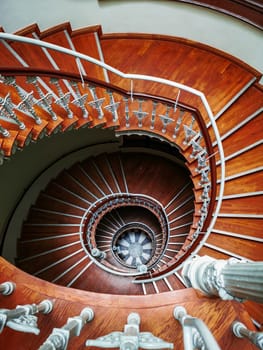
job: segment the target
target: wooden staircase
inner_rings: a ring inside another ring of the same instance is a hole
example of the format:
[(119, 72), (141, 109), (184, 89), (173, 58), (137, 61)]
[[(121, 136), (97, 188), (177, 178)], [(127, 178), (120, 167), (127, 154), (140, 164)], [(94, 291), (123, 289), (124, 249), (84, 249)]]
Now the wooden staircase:
[[(165, 158), (149, 153), (134, 152), (124, 147), (117, 154), (104, 152), (61, 171), (40, 194), (25, 220), (17, 246), (16, 264), (23, 270), (39, 278), (61, 285), (98, 293), (134, 295), (156, 294), (183, 289), (184, 285), (180, 272), (183, 260), (192, 253), (226, 259), (233, 257), (256, 261), (262, 260), (262, 141), (262, 87), (259, 83), (260, 73), (231, 56), (207, 46), (179, 38), (141, 34), (103, 34), (100, 25), (73, 31), (68, 22), (41, 32), (36, 24), (15, 33), (21, 36), (35, 38), (83, 53), (108, 64), (123, 72), (155, 76), (189, 86), (200, 91), (205, 95), (213, 113), (224, 152), (224, 160), (220, 159), (219, 145), (209, 117), (200, 99), (188, 92), (149, 81), (125, 79), (89, 62), (77, 59), (55, 51), (19, 42), (0, 41), (0, 72), (4, 78), (0, 80), (0, 106), (3, 114), (5, 98), (11, 98), (11, 108), (15, 115), (6, 112), (0, 119), (0, 138), (1, 160), (11, 159), (15, 152), (46, 136), (86, 127), (93, 130), (112, 129), (116, 137), (126, 140), (147, 140), (149, 136), (159, 144), (166, 143), (177, 149), (179, 164), (183, 160), (187, 169)], [(84, 233), (87, 208), (106, 196), (127, 192), (152, 196), (162, 204), (169, 220), (170, 238), (163, 256), (149, 278), (147, 274), (142, 277), (127, 277), (110, 274), (100, 268), (86, 253), (81, 240)], [(24, 101), (16, 85), (23, 89), (24, 96), (32, 91), (36, 101), (42, 98), (39, 89), (46, 95), (45, 101), (51, 100), (50, 109), (43, 102), (34, 104), (31, 111), (17, 108), (17, 104)], [(219, 197), (223, 162), (225, 166), (224, 190), (221, 207), (208, 237), (204, 240), (204, 233), (209, 227)], [(192, 139), (206, 152), (205, 163), (209, 168), (207, 182), (202, 181), (201, 161), (194, 151)], [(204, 188), (208, 182), (212, 184), (207, 190), (210, 198), (207, 217), (197, 238), (195, 236), (204, 209)], [(246, 302), (247, 310), (258, 325), (262, 324), (262, 307), (252, 302)], [(37, 77), (36, 81), (28, 83), (27, 76)], [(11, 76), (16, 78), (12, 84), (5, 79)], [(65, 103), (64, 95), (68, 93), (68, 99)]]
[[(161, 203), (166, 209), (168, 224), (172, 233), (167, 243), (167, 248), (155, 269), (159, 269), (176, 257), (189, 234), (193, 221), (194, 206), (191, 182), (185, 169), (162, 157), (148, 154), (128, 153), (118, 154), (103, 154), (74, 165), (70, 168), (64, 171), (48, 185), (31, 208), (23, 227), (17, 249), (16, 265), (31, 274), (55, 283), (80, 289), (93, 290), (94, 263), (88, 256), (81, 242), (82, 238), (85, 242), (86, 229), (88, 225), (87, 216), (94, 203), (114, 194), (128, 193), (132, 195), (138, 194), (148, 196)], [(125, 207), (116, 208), (120, 227), (131, 222), (136, 222), (148, 225), (156, 234), (162, 231), (157, 217), (147, 209), (133, 203), (129, 210), (124, 211)], [(129, 277), (124, 290), (121, 282), (121, 291), (116, 277), (115, 283), (107, 292), (118, 294), (143, 294), (143, 290), (140, 285), (133, 285)], [(109, 231), (117, 230), (118, 226), (112, 224), (105, 214), (98, 224), (96, 230), (96, 237), (97, 245), (100, 249), (101, 244), (100, 231), (103, 227)], [(182, 288), (181, 282), (173, 276), (159, 291)], [(109, 247), (114, 234), (107, 238)], [(105, 282), (101, 287), (101, 292), (106, 292)], [(122, 177), (116, 177), (122, 172)], [(123, 216), (124, 223), (120, 221)]]

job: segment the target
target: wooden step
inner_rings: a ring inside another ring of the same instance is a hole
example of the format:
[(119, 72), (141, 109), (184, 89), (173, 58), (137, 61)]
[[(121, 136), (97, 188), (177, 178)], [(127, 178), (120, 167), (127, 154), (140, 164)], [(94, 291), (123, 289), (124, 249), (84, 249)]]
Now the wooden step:
[(61, 280), (56, 280), (61, 274), (69, 269), (70, 269), (83, 259), (87, 262), (85, 263), (88, 264), (88, 258), (86, 254), (83, 250), (79, 251), (75, 251), (71, 254), (68, 255), (61, 259), (56, 261), (52, 264), (41, 270), (35, 272), (34, 275), (49, 282), (61, 284)]
[[(93, 264), (88, 267), (76, 282), (72, 284), (71, 287), (98, 293), (117, 294), (131, 295), (142, 294), (142, 290), (140, 285), (133, 284), (132, 281), (133, 278), (129, 278), (120, 276), (116, 276), (112, 274), (108, 274), (108, 273), (102, 270), (97, 268), (95, 264)], [(100, 281), (104, 281), (103, 283)]]
[(40, 255), (41, 254), (32, 255), (22, 258), (17, 257), (16, 261), (16, 265), (20, 268), (26, 271), (31, 274), (43, 269), (52, 264), (56, 263), (57, 261), (66, 257), (73, 253), (82, 249), (80, 242), (72, 243), (74, 244), (62, 245), (44, 252)]
[[(99, 198), (99, 193), (95, 192), (95, 190), (92, 185), (83, 171), (81, 164), (75, 164), (75, 165), (58, 175), (56, 179), (56, 183), (66, 188), (67, 190), (72, 192), (86, 201), (92, 203)], [(63, 192), (57, 191), (56, 192), (59, 196), (63, 195)], [(83, 209), (87, 208), (84, 204)]]
[[(79, 29), (73, 30), (71, 33), (71, 39), (74, 46), (77, 51), (84, 54), (94, 58), (98, 60), (103, 60), (103, 53), (100, 46), (100, 37), (102, 33), (101, 26), (92, 26), (86, 27)], [(86, 61), (82, 60), (81, 63), (84, 69), (84, 72), (90, 77), (95, 78), (101, 80), (107, 80), (107, 73), (101, 68), (90, 63)]]
[[(129, 191), (135, 193), (140, 193), (152, 196), (161, 202), (165, 206), (171, 201), (181, 186), (180, 178), (184, 178), (184, 170), (174, 166), (174, 163), (157, 156), (143, 155), (129, 156), (123, 153), (122, 160), (123, 166), (127, 182), (129, 186)], [(159, 187), (155, 187), (157, 183)], [(161, 196), (157, 195), (161, 193)]]
[[(260, 141), (262, 137), (261, 127), (263, 119), (263, 112), (258, 112), (253, 118), (253, 115), (247, 118), (247, 122), (237, 130), (230, 129), (233, 131), (231, 135), (223, 140), (222, 144), (223, 144), (225, 158), (244, 148), (250, 144)], [(252, 140), (248, 137), (253, 134)], [(249, 129), (249, 136), (248, 134)]]
[(263, 260), (262, 259), (262, 254), (263, 240), (261, 243), (250, 240), (240, 238), (236, 237), (227, 237), (227, 241), (228, 243), (226, 247), (224, 240), (222, 240), (222, 236), (212, 232), (206, 242), (215, 246), (219, 248), (225, 249), (234, 253), (235, 254), (236, 253), (241, 256), (250, 260), (257, 261)]
[(226, 196), (236, 195), (240, 194), (243, 195), (256, 192), (260, 192), (262, 190), (263, 176), (263, 172), (259, 170), (250, 174), (244, 175), (242, 177), (242, 172), (239, 177), (238, 174), (234, 174), (238, 177), (231, 179), (227, 179), (226, 183), (225, 181), (224, 194)]
[[(46, 69), (50, 70), (54, 69), (51, 63), (47, 57), (44, 51), (41, 47), (34, 45), (24, 43), (20, 42), (12, 42), (10, 45), (15, 51), (26, 63), (29, 67), (41, 69)], [(37, 24), (33, 24), (20, 30), (14, 33), (14, 34), (25, 37), (25, 38), (40, 39), (40, 34), (41, 36), (40, 30)]]
[(100, 169), (97, 167), (96, 169), (96, 160), (92, 158), (90, 158), (87, 160), (82, 162), (77, 169), (72, 169), (71, 174), (85, 181), (83, 183), (90, 192), (93, 193), (96, 198), (105, 197), (103, 196), (111, 194), (110, 187), (106, 186), (109, 184), (105, 181), (105, 179), (100, 172)]
[(261, 226), (263, 222), (262, 218), (250, 217), (232, 217), (228, 216), (230, 217), (218, 217), (215, 224), (214, 229), (226, 232), (231, 232), (247, 236), (262, 238), (262, 233)]
[(15, 131), (11, 130), (10, 132), (9, 130), (9, 135), (7, 136), (0, 135), (1, 150), (2, 150), (4, 156), (7, 157), (11, 157), (16, 151), (17, 147), (17, 143), (16, 139), (18, 135), (18, 131)]
[[(64, 48), (71, 49), (71, 42), (70, 35), (72, 31), (71, 26), (69, 22), (65, 22), (47, 29), (40, 34), (40, 40), (53, 44), (58, 45)], [(79, 70), (75, 58), (69, 55), (66, 55), (57, 51), (48, 49), (49, 54), (52, 58), (53, 64), (53, 68), (57, 70), (62, 70), (60, 71), (75, 73), (79, 74)]]
[(2, 127), (10, 132), (10, 130), (11, 130), (18, 133), (15, 139), (17, 144), (17, 147), (22, 149), (22, 148), (26, 146), (31, 142), (32, 138), (32, 129), (29, 128), (29, 127), (22, 130), (21, 130), (17, 124), (14, 124), (7, 121), (1, 121), (0, 123), (1, 127)]
[(157, 294), (169, 291), (170, 290), (175, 290), (182, 289), (185, 287), (184, 286), (180, 281), (176, 275), (172, 274), (170, 275), (166, 279), (162, 279), (154, 282), (144, 283), (145, 293), (146, 294)]
[[(74, 183), (73, 183), (70, 188), (67, 184), (69, 183), (64, 183), (63, 179), (67, 179), (67, 175), (66, 173), (57, 177), (56, 181), (51, 182), (45, 190), (45, 193), (55, 197), (66, 202), (71, 203), (82, 208), (84, 210), (89, 207), (89, 206), (92, 202), (86, 199), (86, 191), (82, 197), (77, 191), (76, 193), (75, 188), (71, 188), (76, 184)], [(77, 189), (80, 191), (79, 186)]]
[(74, 214), (62, 211), (57, 210), (53, 209), (50, 204), (49, 209), (45, 209), (37, 207), (35, 208), (31, 208), (30, 215), (28, 216), (28, 220), (32, 223), (43, 223), (47, 222), (57, 224), (79, 224), (83, 216), (83, 211), (78, 211), (78, 214)]
[[(246, 149), (239, 154), (235, 156), (235, 154), (228, 160), (227, 160), (225, 164), (226, 166), (226, 171), (225, 176), (228, 177), (234, 176), (239, 173), (243, 174), (241, 173), (252, 171), (255, 169), (260, 169), (262, 162), (262, 158), (263, 146), (260, 141), (257, 143), (255, 143), (247, 146), (250, 148), (247, 151)], [(220, 168), (218, 165), (217, 170), (217, 177), (219, 181), (221, 176), (220, 170)]]
[[(2, 41), (0, 44), (0, 57), (1, 67), (23, 67), (23, 65), (21, 61), (19, 61), (18, 57), (15, 56), (15, 53), (10, 50), (10, 43), (4, 44)], [(5, 32), (3, 28), (1, 26), (0, 28), (0, 32)]]
[[(219, 111), (249, 82), (256, 76), (260, 74), (253, 70), (248, 71), (248, 67), (232, 57), (223, 54), (204, 45), (177, 38), (173, 38), (165, 36), (154, 37), (153, 35), (141, 34), (136, 35), (124, 34), (120, 36), (117, 34), (110, 34), (105, 36), (101, 39), (101, 43), (105, 60), (110, 64), (120, 70), (128, 72), (132, 66), (132, 73), (145, 74), (162, 77), (174, 81), (185, 84), (200, 90), (205, 94), (212, 109), (215, 114)], [(157, 84), (147, 84), (143, 82), (136, 81), (134, 89), (137, 91), (149, 92), (153, 94), (160, 94), (167, 97), (174, 98), (174, 93), (173, 89), (164, 87), (160, 88)], [(191, 101), (192, 97), (182, 94), (179, 99), (186, 103)], [(115, 84), (119, 83), (121, 79), (110, 74), (110, 81)], [(156, 57), (160, 57), (161, 54), (162, 59), (158, 61), (158, 67), (156, 67)], [(188, 72), (187, 76), (184, 72)]]
[[(84, 214), (86, 210), (86, 209), (71, 203), (72, 202), (67, 202), (55, 197), (56, 196), (49, 195), (44, 193), (39, 196), (37, 201), (35, 207), (39, 209), (50, 210), (56, 211), (57, 212), (61, 212), (69, 215), (73, 215), (80, 216)], [(31, 220), (33, 220), (34, 215), (33, 214)], [(46, 216), (48, 217), (48, 213)], [(45, 220), (43, 220), (44, 224)]]
[[(243, 92), (239, 98), (235, 101), (223, 112), (220, 115), (216, 116), (216, 120), (217, 126), (220, 131), (220, 135), (223, 136), (247, 118), (252, 115), (258, 110), (262, 107), (262, 87), (257, 84), (252, 84), (248, 89)], [(209, 126), (209, 132), (211, 136), (212, 141), (216, 140), (215, 139), (213, 132), (212, 133)], [(249, 139), (248, 135), (245, 140)], [(218, 158), (218, 155), (215, 156)]]
[(251, 196), (247, 196), (239, 198), (227, 199), (224, 200), (221, 207), (220, 214), (228, 214), (233, 215), (234, 218), (237, 213), (237, 215), (246, 217), (247, 214), (247, 216), (254, 215), (256, 216), (262, 214), (261, 203), (262, 205), (262, 197), (260, 196), (253, 196), (253, 193)]
[(39, 254), (44, 253), (52, 249), (59, 248), (59, 247), (79, 241), (79, 237), (67, 235), (62, 235), (64, 236), (58, 239), (46, 239), (39, 242), (34, 241), (21, 239), (17, 242), (17, 253), (20, 259), (21, 258)]

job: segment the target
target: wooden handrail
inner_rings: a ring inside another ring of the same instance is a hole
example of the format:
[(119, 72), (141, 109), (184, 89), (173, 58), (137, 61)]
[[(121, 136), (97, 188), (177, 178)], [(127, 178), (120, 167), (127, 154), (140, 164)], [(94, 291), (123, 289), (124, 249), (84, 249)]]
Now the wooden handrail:
[(173, 0), (176, 1), (208, 8), (208, 9), (217, 11), (226, 15), (229, 15), (247, 23), (259, 29), (263, 30), (263, 6), (261, 0), (255, 0), (251, 1), (245, 0), (223, 0), (219, 1), (209, 0)]

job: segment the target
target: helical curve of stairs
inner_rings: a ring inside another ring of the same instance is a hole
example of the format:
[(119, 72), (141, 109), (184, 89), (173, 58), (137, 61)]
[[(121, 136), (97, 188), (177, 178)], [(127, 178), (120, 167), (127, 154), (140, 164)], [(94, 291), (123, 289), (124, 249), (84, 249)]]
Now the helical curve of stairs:
[[(194, 212), (192, 184), (186, 170), (175, 165), (170, 161), (154, 155), (139, 153), (114, 154), (104, 154), (74, 165), (69, 169), (63, 171), (40, 195), (24, 223), (22, 233), (18, 243), (16, 264), (22, 269), (32, 274), (56, 283), (81, 289), (114, 294), (136, 294), (151, 293), (154, 286), (158, 291), (158, 286), (165, 292), (164, 282), (167, 291), (184, 287), (179, 278), (172, 274), (169, 278), (157, 283), (148, 283), (141, 286), (130, 282), (139, 273), (134, 267), (147, 264), (152, 271), (164, 270), (165, 266), (179, 260), (190, 241), (190, 235)], [(136, 254), (136, 241), (139, 250), (143, 248), (145, 238), (151, 251), (144, 257)], [(108, 255), (105, 259), (93, 260), (91, 251), (96, 248)], [(103, 267), (110, 270), (110, 277), (105, 278), (103, 285), (100, 281)], [(125, 261), (113, 250), (118, 247), (127, 255)], [(131, 255), (132, 245), (135, 250), (133, 260)], [(98, 285), (92, 281), (97, 274)], [(89, 246), (94, 240), (93, 249)], [(99, 262), (104, 266), (95, 266)], [(168, 186), (172, 178), (173, 184)]]
[[(31, 275), (55, 284), (91, 292), (122, 295), (150, 295), (185, 289), (181, 273), (183, 262), (194, 254), (226, 259), (231, 257), (257, 261), (262, 260), (262, 101), (262, 87), (258, 82), (261, 74), (235, 58), (204, 45), (177, 38), (142, 34), (103, 34), (99, 25), (73, 31), (68, 22), (41, 32), (36, 24), (15, 33), (20, 36), (37, 39), (79, 52), (104, 62), (123, 72), (161, 77), (201, 91), (205, 95), (213, 113), (212, 123), (204, 106), (198, 97), (185, 90), (146, 80), (125, 79), (98, 66), (53, 50), (10, 40), (1, 40), (0, 121), (1, 160), (12, 158), (15, 152), (44, 137), (85, 128), (95, 130), (112, 130), (116, 140), (122, 140), (117, 151), (104, 150), (98, 154), (76, 162), (60, 171), (56, 177), (48, 179), (46, 186), (28, 210), (28, 217), (21, 218), (22, 228), (17, 244), (16, 265)], [(245, 307), (259, 326), (262, 322), (261, 307), (249, 301)], [(217, 126), (220, 142), (213, 127), (213, 122)], [(225, 177), (221, 182), (222, 171), (225, 167)], [(211, 231), (206, 235), (213, 220)], [(218, 201), (222, 202), (217, 212)]]

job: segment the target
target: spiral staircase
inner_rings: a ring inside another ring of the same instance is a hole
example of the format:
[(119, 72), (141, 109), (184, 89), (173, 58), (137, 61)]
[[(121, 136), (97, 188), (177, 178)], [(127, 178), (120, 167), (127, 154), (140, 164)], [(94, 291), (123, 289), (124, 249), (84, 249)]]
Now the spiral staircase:
[[(73, 31), (68, 22), (41, 32), (36, 24), (15, 33), (20, 38), (27, 38), (62, 47), (87, 56), (81, 58), (61, 51), (10, 38), (1, 41), (0, 120), (1, 161), (15, 162), (16, 154), (47, 136), (82, 132), (93, 133), (95, 140), (97, 132), (110, 133), (111, 140), (100, 145), (99, 150), (87, 138), (86, 149), (75, 149), (57, 162), (59, 166), (52, 164), (41, 172), (46, 183), (26, 209), (27, 214), (20, 218), (14, 210), (12, 219), (20, 222), (21, 229), (16, 244), (15, 266), (1, 259), (1, 282), (11, 278), (18, 286), (13, 295), (3, 299), (3, 305), (7, 307), (40, 300), (43, 295), (53, 298), (56, 306), (47, 325), (44, 318), (39, 320), (44, 333), (38, 337), (13, 334), (11, 330), (5, 330), (0, 339), (3, 346), (20, 344), (19, 349), (37, 348), (52, 328), (85, 305), (93, 305), (96, 317), (83, 334), (68, 348), (79, 349), (87, 334), (95, 338), (120, 327), (129, 310), (137, 309), (145, 320), (145, 327), (182, 347), (182, 335), (174, 336), (178, 329), (170, 314), (173, 306), (181, 302), (207, 322), (223, 349), (236, 349), (246, 343), (246, 350), (255, 348), (250, 343), (234, 338), (229, 327), (232, 320), (238, 317), (251, 327), (262, 327), (262, 306), (252, 302), (241, 304), (197, 296), (192, 289), (186, 289), (181, 273), (184, 262), (195, 254), (224, 259), (232, 257), (254, 261), (262, 260), (262, 88), (259, 83), (260, 73), (237, 59), (204, 45), (172, 37), (141, 34), (103, 34), (100, 25)], [(36, 178), (24, 196), (37, 186)], [(56, 174), (49, 171), (56, 166)]]

